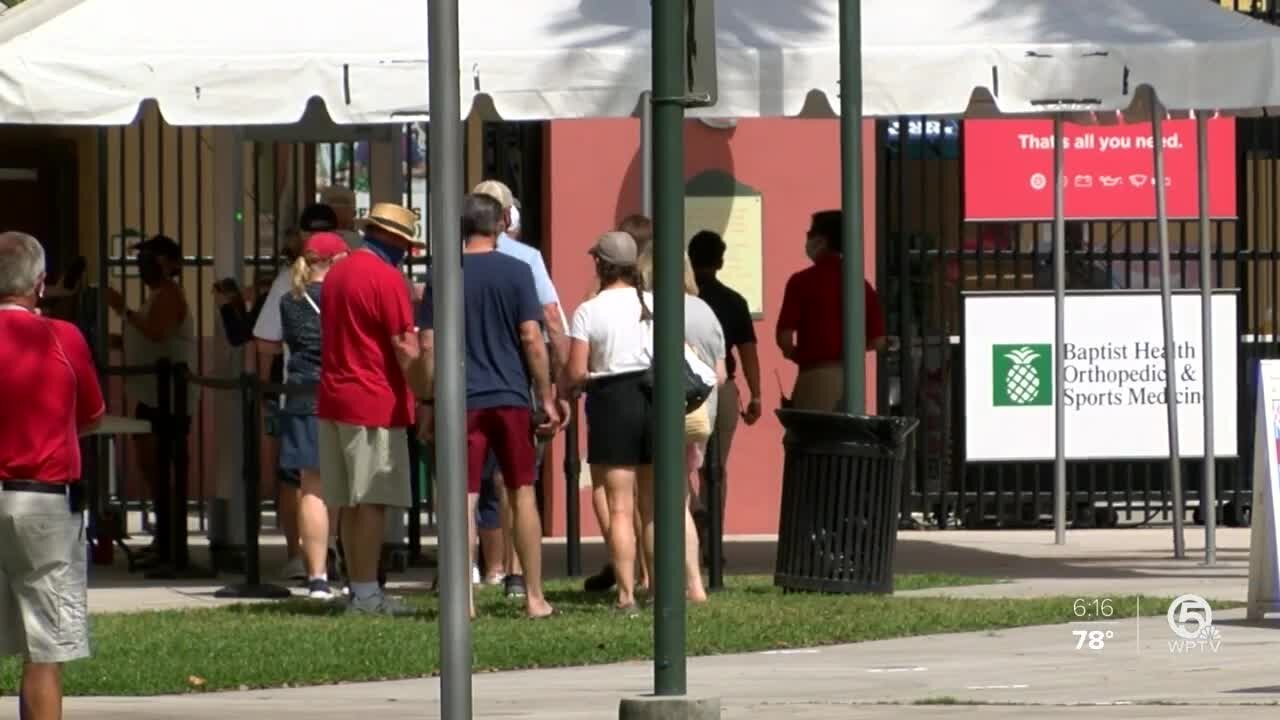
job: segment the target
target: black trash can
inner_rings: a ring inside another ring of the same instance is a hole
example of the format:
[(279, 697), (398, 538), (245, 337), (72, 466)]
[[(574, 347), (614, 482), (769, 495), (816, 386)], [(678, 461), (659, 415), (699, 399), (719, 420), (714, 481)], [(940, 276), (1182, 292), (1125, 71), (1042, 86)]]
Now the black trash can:
[(862, 416), (790, 409), (776, 411), (786, 431), (784, 438), (785, 460), (774, 585), (790, 590), (842, 593), (890, 593), (893, 589), (893, 558), (899, 519), (900, 489), (907, 438), (919, 423), (915, 418)]

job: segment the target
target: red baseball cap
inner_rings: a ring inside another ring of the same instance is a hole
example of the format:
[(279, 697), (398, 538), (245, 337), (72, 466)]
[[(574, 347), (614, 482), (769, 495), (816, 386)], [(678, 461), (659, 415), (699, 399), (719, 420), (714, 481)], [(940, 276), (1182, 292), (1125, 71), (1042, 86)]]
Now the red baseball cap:
[(303, 248), (303, 255), (320, 260), (329, 260), (341, 254), (349, 252), (350, 248), (342, 237), (334, 232), (317, 232), (308, 237)]

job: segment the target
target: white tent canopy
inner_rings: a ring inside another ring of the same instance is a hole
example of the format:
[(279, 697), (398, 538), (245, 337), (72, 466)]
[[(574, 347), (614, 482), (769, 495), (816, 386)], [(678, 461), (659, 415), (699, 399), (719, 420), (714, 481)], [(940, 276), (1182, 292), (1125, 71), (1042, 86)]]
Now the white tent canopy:
[[(423, 0), (384, 0), (364, 5), (342, 0), (32, 0), (0, 14), (0, 123), (115, 125), (131, 123), (143, 101), (154, 100), (170, 124), (290, 124), (299, 120), (312, 97), (320, 99), (334, 122), (356, 124), (424, 119), (427, 111), (426, 4)], [(1280, 106), (1280, 30), (1201, 0), (863, 0), (864, 113), (872, 116), (1034, 113), (1050, 110), (1133, 110), (1139, 87), (1151, 86), (1168, 109), (1240, 110)], [(468, 0), (461, 4), (462, 102), (511, 120), (632, 115), (650, 80), (649, 4), (614, 0)], [(719, 0), (717, 7), (720, 102), (699, 114), (730, 117), (830, 114), (838, 101), (837, 0)]]

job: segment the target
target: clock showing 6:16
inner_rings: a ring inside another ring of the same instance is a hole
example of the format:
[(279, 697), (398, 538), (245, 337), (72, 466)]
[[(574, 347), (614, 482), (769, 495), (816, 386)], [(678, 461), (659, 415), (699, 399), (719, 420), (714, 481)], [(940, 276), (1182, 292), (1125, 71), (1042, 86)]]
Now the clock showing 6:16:
[(1116, 614), (1113, 600), (1109, 598), (1077, 598), (1072, 605), (1072, 612), (1074, 617), (1072, 634), (1075, 639), (1075, 650), (1101, 651), (1105, 648), (1106, 642), (1115, 637), (1115, 632), (1105, 627), (1114, 624)]

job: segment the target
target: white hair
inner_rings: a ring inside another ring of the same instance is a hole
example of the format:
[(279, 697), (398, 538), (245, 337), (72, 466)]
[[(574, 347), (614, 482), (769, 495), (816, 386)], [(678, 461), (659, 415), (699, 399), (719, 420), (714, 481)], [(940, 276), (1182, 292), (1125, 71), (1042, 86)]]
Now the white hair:
[(31, 295), (35, 290), (45, 269), (45, 253), (39, 242), (33, 237), (24, 233), (11, 231), (0, 233), (0, 297), (17, 297)]

